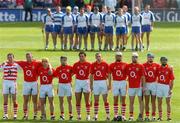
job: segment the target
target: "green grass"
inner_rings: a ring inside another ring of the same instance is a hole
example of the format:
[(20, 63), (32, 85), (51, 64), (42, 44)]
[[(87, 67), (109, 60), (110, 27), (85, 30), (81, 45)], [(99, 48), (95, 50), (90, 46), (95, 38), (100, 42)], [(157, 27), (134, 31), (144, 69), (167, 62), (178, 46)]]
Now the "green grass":
[[(66, 51), (68, 52), (60, 51), (53, 51), (51, 50), (47, 51), (43, 51), (44, 45), (42, 38), (41, 27), (41, 23), (0, 23), (0, 63), (6, 60), (6, 54), (10, 52), (14, 53), (17, 60), (25, 60), (25, 52), (32, 52), (35, 59), (40, 59), (43, 57), (48, 57), (53, 67), (59, 66), (59, 57), (62, 55), (68, 56), (68, 61), (71, 65), (78, 60), (78, 52), (74, 52)], [(156, 55), (155, 61), (159, 63), (159, 56), (167, 56), (169, 59), (169, 64), (173, 65), (176, 77), (175, 84), (173, 91), (172, 104), (172, 116), (173, 122), (180, 122), (180, 104), (179, 106), (180, 99), (180, 95), (177, 93), (180, 93), (180, 63), (179, 54), (180, 50), (179, 45), (180, 47), (180, 23), (155, 23), (155, 27), (153, 32), (151, 36), (151, 51)], [(22, 72), (20, 72), (17, 80), (18, 86), (18, 98), (19, 110), (18, 115), (20, 120), (23, 115), (22, 103), (23, 104), (22, 92), (23, 76)], [(103, 59), (110, 63), (114, 61), (114, 52), (102, 52)], [(105, 117), (104, 116), (105, 112), (103, 106), (102, 97), (100, 103), (99, 120), (103, 121)], [(59, 118), (59, 112), (58, 98), (56, 93), (55, 98), (55, 112), (56, 118)], [(112, 92), (109, 92), (109, 96), (108, 99), (110, 103), (111, 107), (111, 118), (113, 118), (113, 101)], [(124, 61), (130, 62), (131, 58), (131, 52), (126, 51), (128, 52), (124, 52)], [(87, 52), (87, 59), (91, 62), (95, 60), (94, 56), (95, 52)], [(147, 51), (140, 53), (139, 59), (141, 63), (145, 62)], [(1, 94), (0, 99), (0, 117), (3, 116), (3, 99)], [(82, 117), (85, 121), (85, 111), (84, 100), (82, 100)], [(163, 119), (166, 120), (166, 110), (165, 99), (163, 105)], [(76, 118), (75, 103), (75, 98), (73, 95), (73, 109), (74, 119)], [(136, 98), (135, 111), (135, 118), (137, 117), (138, 111), (138, 107), (137, 100)], [(57, 79), (54, 79), (54, 86), (57, 90)], [(30, 118), (32, 118), (33, 111), (31, 104), (30, 113)], [(128, 117), (128, 101), (129, 101), (127, 97), (127, 119)], [(52, 40), (50, 44), (50, 48), (52, 48)], [(66, 115), (68, 111), (67, 108), (65, 108)], [(58, 41), (58, 46), (60, 49), (60, 44)], [(67, 107), (66, 99), (65, 101), (65, 106)], [(1, 119), (0, 122), (6, 122)], [(22, 122), (24, 121), (18, 120), (17, 122)], [(0, 89), (2, 90), (2, 84), (1, 84)], [(13, 123), (15, 121), (7, 121)], [(93, 107), (92, 110), (92, 117), (93, 115)], [(47, 112), (49, 112), (48, 107), (47, 108)], [(30, 122), (36, 122), (34, 121), (27, 121)], [(0, 75), (2, 78), (2, 72)], [(130, 48), (130, 45), (127, 47)], [(2, 83), (2, 79), (1, 79), (1, 83)], [(73, 83), (74, 86), (74, 80)]]

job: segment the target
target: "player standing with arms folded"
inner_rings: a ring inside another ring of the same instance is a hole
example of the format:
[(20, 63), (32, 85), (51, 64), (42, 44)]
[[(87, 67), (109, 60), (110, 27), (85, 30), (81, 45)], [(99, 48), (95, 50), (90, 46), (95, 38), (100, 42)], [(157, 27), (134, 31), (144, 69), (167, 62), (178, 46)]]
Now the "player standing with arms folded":
[(90, 31), (91, 45), (91, 51), (95, 50), (94, 49), (95, 37), (96, 33), (97, 35), (99, 50), (99, 51), (103, 50), (101, 49), (102, 43), (102, 41), (100, 37), (101, 33), (100, 35), (100, 31), (102, 27), (102, 22), (103, 18), (99, 11), (99, 8), (98, 7), (94, 7), (94, 13), (91, 14), (89, 18), (90, 26)]
[(161, 121), (162, 121), (162, 100), (164, 96), (166, 98), (167, 112), (167, 121), (171, 121), (171, 101), (172, 91), (174, 83), (174, 78), (175, 80), (173, 69), (170, 65), (167, 64), (168, 60), (166, 57), (161, 57), (160, 59), (161, 65), (158, 70), (158, 72), (157, 79), (158, 77), (157, 84), (157, 92), (158, 104), (159, 118), (156, 120)]
[(149, 103), (151, 97), (152, 113), (152, 121), (155, 121), (156, 119), (156, 99), (157, 83), (157, 77), (158, 69), (160, 65), (156, 63), (154, 63), (154, 55), (152, 53), (148, 53), (147, 56), (147, 62), (143, 64), (145, 71), (145, 83), (144, 87), (145, 103), (145, 110), (146, 116), (145, 121), (150, 121), (149, 116)]
[(26, 61), (16, 61), (17, 65), (18, 63), (19, 65), (23, 70), (24, 75), (23, 92), (24, 101), (23, 106), (24, 115), (23, 119), (28, 119), (28, 108), (31, 108), (27, 106), (29, 105), (28, 104), (31, 98), (29, 97), (32, 95), (33, 106), (34, 110), (34, 119), (37, 119), (37, 101), (38, 89), (38, 85), (37, 81), (38, 79), (38, 75), (37, 71), (40, 66), (42, 66), (41, 62), (39, 62), (33, 59), (33, 57), (31, 53), (26, 53)]
[[(125, 36), (127, 29), (126, 30), (127, 26), (126, 22), (127, 24), (126, 16), (123, 15), (123, 11), (120, 7), (118, 10), (118, 13), (115, 18), (116, 33), (116, 49), (114, 50), (118, 51), (121, 50), (125, 50), (124, 46), (125, 48), (125, 39), (126, 41)], [(122, 39), (122, 42), (119, 41)]]
[(87, 35), (88, 31), (87, 33), (88, 29), (88, 17), (84, 12), (84, 8), (82, 8), (80, 9), (80, 13), (76, 18), (77, 26), (77, 30), (79, 41), (79, 48), (77, 49), (81, 50), (82, 38), (84, 39), (84, 50), (87, 51)]
[(121, 105), (121, 110), (122, 120), (125, 121), (126, 119), (125, 115), (126, 113), (126, 96), (127, 90), (126, 92), (127, 87), (126, 78), (126, 69), (127, 63), (123, 62), (122, 61), (122, 53), (120, 52), (116, 52), (115, 57), (115, 62), (111, 63), (109, 67), (113, 82), (113, 87), (114, 103), (114, 117), (113, 121), (117, 121), (118, 115), (118, 107), (119, 109), (118, 103), (118, 99), (120, 95)]
[(48, 58), (43, 58), (42, 61), (42, 68), (41, 66), (38, 70), (38, 74), (40, 79), (40, 93), (41, 109), (41, 120), (46, 120), (46, 113), (45, 109), (46, 103), (46, 97), (48, 97), (48, 99), (50, 107), (50, 112), (51, 120), (55, 120), (54, 111), (54, 95), (53, 84), (54, 72), (54, 68), (53, 70), (49, 62)]
[(91, 62), (90, 64), (87, 60), (86, 62), (86, 53), (84, 52), (80, 52), (79, 55), (79, 61), (74, 64), (73, 67), (73, 71), (75, 75), (75, 88), (76, 104), (76, 108), (78, 116), (77, 120), (81, 120), (81, 106), (82, 92), (84, 95), (85, 103), (86, 107), (86, 111), (87, 115), (86, 120), (89, 121), (90, 119), (90, 104), (89, 100), (90, 96), (90, 82), (89, 78), (90, 74)]
[[(47, 8), (47, 13), (44, 17), (42, 21), (43, 22), (42, 31), (43, 34), (45, 29), (46, 39), (45, 46), (45, 50), (47, 50), (49, 45), (49, 34), (51, 34), (52, 35), (52, 39), (53, 39), (53, 27), (54, 29), (53, 18), (52, 13), (50, 8)], [(53, 42), (54, 44), (54, 49), (56, 44), (55, 43), (55, 42)]]
[(146, 33), (147, 43), (147, 49), (149, 52), (150, 48), (149, 50), (150, 46), (150, 34), (153, 29), (155, 19), (154, 15), (150, 10), (150, 5), (146, 5), (145, 8), (145, 10), (141, 13), (142, 17), (142, 45), (143, 43), (143, 38), (145, 33)]
[(73, 46), (73, 38), (74, 28), (75, 20), (72, 14), (71, 13), (71, 7), (69, 6), (67, 7), (66, 8), (66, 13), (62, 18), (62, 22), (64, 37), (64, 50), (67, 50), (67, 43), (69, 37), (69, 39), (70, 45), (69, 50), (72, 50)]
[(136, 95), (138, 96), (139, 108), (139, 112), (140, 112), (137, 120), (139, 121), (143, 121), (143, 114), (144, 106), (143, 99), (142, 88), (145, 81), (144, 73), (144, 69), (143, 64), (142, 66), (139, 62), (138, 64), (138, 54), (134, 52), (133, 54), (132, 52), (132, 63), (128, 64), (126, 68), (126, 74), (128, 78), (129, 86), (128, 92), (129, 96), (129, 114), (130, 116), (129, 121), (133, 121), (135, 119), (133, 118), (134, 104), (135, 97)]
[(62, 26), (62, 20), (63, 12), (61, 12), (61, 7), (59, 6), (56, 7), (56, 11), (57, 12), (53, 13), (53, 17), (54, 21), (53, 20), (54, 24), (53, 36), (53, 40), (55, 45), (54, 49), (55, 48), (54, 50), (56, 50), (57, 46), (56, 48), (57, 42), (57, 36), (60, 37), (61, 43), (61, 50), (63, 50), (63, 44), (64, 46), (63, 42), (63, 38), (62, 29), (61, 30)]
[(113, 26), (114, 28), (115, 19), (115, 15), (111, 12), (111, 8), (107, 7), (108, 12), (103, 17), (104, 28), (105, 36), (105, 41), (104, 50), (107, 51), (108, 50), (108, 46), (109, 44), (109, 49), (112, 50), (113, 48), (113, 31), (114, 33), (113, 28), (114, 30)]
[(138, 51), (138, 50), (143, 51), (143, 49), (141, 37), (141, 31), (142, 17), (140, 13), (139, 12), (139, 8), (137, 7), (135, 7), (134, 10), (135, 13), (133, 14), (131, 19), (132, 33), (132, 38), (131, 47), (133, 52), (134, 50), (134, 38), (136, 41), (136, 45), (135, 50)]
[(96, 60), (91, 66), (91, 77), (90, 75), (91, 89), (93, 90), (94, 96), (94, 119), (95, 121), (98, 120), (99, 103), (99, 96), (102, 95), (104, 104), (104, 106), (106, 113), (106, 120), (109, 121), (110, 119), (110, 114), (109, 103), (107, 99), (108, 95), (108, 90), (112, 89), (111, 88), (111, 75), (109, 73), (109, 68), (108, 64), (104, 61), (103, 62), (102, 57), (100, 53), (96, 53), (95, 58), (96, 56)]
[(58, 77), (59, 81), (58, 89), (58, 93), (60, 105), (60, 109), (61, 113), (60, 120), (65, 120), (64, 111), (64, 97), (67, 96), (68, 105), (69, 113), (69, 120), (72, 120), (73, 116), (72, 111), (72, 83), (71, 85), (72, 79), (73, 71), (71, 66), (67, 64), (67, 57), (61, 56), (60, 59), (61, 64), (60, 66), (56, 68), (55, 72), (55, 76)]

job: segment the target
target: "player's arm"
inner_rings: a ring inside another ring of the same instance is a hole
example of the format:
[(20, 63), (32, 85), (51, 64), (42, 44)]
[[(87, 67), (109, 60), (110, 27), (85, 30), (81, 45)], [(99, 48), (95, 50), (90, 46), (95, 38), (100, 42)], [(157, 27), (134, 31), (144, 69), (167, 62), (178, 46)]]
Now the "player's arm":
[(54, 71), (53, 73), (53, 69), (50, 63), (49, 64), (49, 68), (48, 75), (53, 75)]
[(92, 91), (93, 89), (93, 82), (94, 78), (93, 80), (93, 74), (90, 74), (90, 87)]
[(170, 92), (169, 92), (171, 95), (172, 91), (174, 85), (174, 81), (175, 77), (174, 76), (173, 67), (170, 67), (170, 84), (169, 82)]
[(111, 73), (108, 73), (108, 90), (111, 90), (112, 86), (112, 77)]

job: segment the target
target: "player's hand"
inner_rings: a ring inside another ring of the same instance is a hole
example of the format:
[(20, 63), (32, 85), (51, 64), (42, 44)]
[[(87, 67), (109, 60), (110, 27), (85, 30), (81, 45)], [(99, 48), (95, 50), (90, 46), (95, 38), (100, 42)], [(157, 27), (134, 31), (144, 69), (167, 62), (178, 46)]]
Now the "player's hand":
[(147, 88), (145, 87), (141, 88), (144, 90), (142, 90), (144, 94), (147, 90)]
[(169, 93), (169, 96), (173, 95), (172, 94), (172, 90), (170, 89), (168, 93)]
[(109, 85), (108, 85), (107, 89), (108, 87), (108, 91), (110, 91), (112, 87)]
[(93, 87), (94, 86), (90, 85), (91, 92), (93, 92)]

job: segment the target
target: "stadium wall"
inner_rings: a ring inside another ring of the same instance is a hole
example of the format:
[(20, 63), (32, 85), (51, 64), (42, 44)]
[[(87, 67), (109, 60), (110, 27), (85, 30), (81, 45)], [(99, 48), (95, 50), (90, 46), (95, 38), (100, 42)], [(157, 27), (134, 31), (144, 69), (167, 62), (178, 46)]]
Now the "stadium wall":
[[(151, 11), (153, 11), (157, 22), (180, 22), (180, 9), (173, 10), (171, 9), (154, 9)], [(25, 15), (25, 11), (22, 9), (0, 9), (0, 22), (20, 22), (24, 20)], [(32, 14), (33, 12), (33, 21), (41, 21), (46, 12), (46, 10), (42, 9), (33, 9)]]

